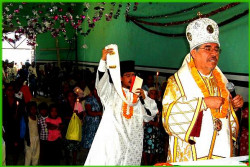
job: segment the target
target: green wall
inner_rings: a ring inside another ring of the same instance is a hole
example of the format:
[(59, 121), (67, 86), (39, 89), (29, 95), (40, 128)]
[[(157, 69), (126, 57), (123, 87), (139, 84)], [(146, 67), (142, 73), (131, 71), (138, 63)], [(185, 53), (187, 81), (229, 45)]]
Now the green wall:
[[(85, 37), (79, 34), (78, 39), (78, 48), (77, 52), (79, 61), (90, 62), (99, 62), (101, 56), (101, 52), (104, 47), (109, 44), (117, 44), (119, 49), (120, 60), (126, 60), (131, 59), (135, 60), (136, 65), (143, 66), (170, 68), (179, 68), (186, 54), (188, 53), (189, 49), (188, 43), (185, 37), (166, 37), (150, 33), (138, 27), (132, 22), (126, 22), (125, 17), (126, 3), (123, 3), (120, 16), (116, 19), (112, 18), (110, 22), (106, 21), (104, 15), (100, 21), (96, 22), (95, 28), (91, 31), (89, 35)], [(249, 28), (248, 15), (220, 28), (220, 41), (222, 50), (219, 65), (223, 72), (248, 73), (249, 35)], [(151, 4), (144, 2), (146, 3), (139, 3), (137, 11), (133, 11), (133, 4), (132, 2), (130, 13), (137, 16), (149, 16), (174, 12), (192, 7), (200, 3), (155, 3)], [(39, 45), (36, 52), (36, 60), (56, 60), (55, 52), (48, 56), (50, 53), (40, 52), (38, 48), (55, 47), (54, 38), (47, 36), (51, 34), (42, 34), (37, 37)], [(210, 17), (217, 22), (220, 22), (232, 17), (248, 9), (248, 3), (241, 3), (241, 4), (233, 8)], [(158, 22), (169, 22), (185, 20), (196, 16), (198, 10), (194, 10), (194, 11), (177, 15), (166, 19), (150, 20), (145, 21)], [(157, 27), (145, 26), (158, 31), (168, 33), (184, 33), (187, 25), (167, 27)], [(199, 9), (200, 13), (209, 13), (209, 12), (229, 3), (214, 3)], [(68, 56), (62, 55), (62, 60), (74, 60), (74, 54), (73, 52)], [(106, 3), (104, 14), (109, 13), (110, 4)], [(94, 14), (90, 9), (88, 15), (92, 18)], [(97, 3), (90, 3), (90, 8), (96, 6)], [(84, 29), (87, 30), (87, 23), (85, 20), (84, 25)], [(67, 47), (68, 44), (60, 44), (60, 47)], [(82, 47), (84, 44), (88, 45), (86, 49)], [(113, 14), (115, 14), (117, 7), (116, 7)]]
[[(42, 51), (40, 50), (47, 49), (56, 49), (56, 38), (53, 38), (50, 33), (51, 32), (46, 32), (48, 33), (40, 34), (37, 37), (37, 41), (38, 45), (36, 48), (36, 53), (35, 58), (36, 56), (36, 61), (57, 61), (57, 52), (56, 50), (50, 51), (52, 50), (46, 51)], [(60, 49), (59, 52), (60, 58), (62, 61), (65, 60), (75, 60), (75, 52), (74, 47), (75, 49), (75, 45), (74, 43), (70, 44), (65, 41), (64, 37), (60, 36), (59, 38), (58, 36), (58, 45)]]

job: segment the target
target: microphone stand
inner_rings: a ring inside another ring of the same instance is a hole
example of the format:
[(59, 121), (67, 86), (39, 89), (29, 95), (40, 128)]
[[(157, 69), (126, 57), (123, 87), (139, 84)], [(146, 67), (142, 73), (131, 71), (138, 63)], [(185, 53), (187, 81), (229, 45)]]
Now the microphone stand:
[[(240, 140), (242, 129), (242, 108), (239, 108), (238, 111), (234, 111), (237, 113), (235, 113), (237, 117), (239, 124), (239, 132), (235, 142), (236, 150), (235, 155), (238, 156), (240, 155)], [(235, 88), (233, 83), (232, 82), (228, 82), (226, 86), (232, 97), (233, 99), (236, 95)]]
[(238, 119), (239, 125), (239, 131), (236, 141), (236, 147), (237, 149), (236, 156), (240, 156), (240, 140), (242, 129), (242, 108), (239, 108), (237, 112), (236, 110), (236, 115)]

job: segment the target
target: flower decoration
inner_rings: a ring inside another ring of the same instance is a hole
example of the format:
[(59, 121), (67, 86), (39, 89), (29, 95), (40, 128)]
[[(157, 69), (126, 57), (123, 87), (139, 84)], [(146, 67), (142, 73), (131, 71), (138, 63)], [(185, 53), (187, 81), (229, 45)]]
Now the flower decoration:
[(122, 3), (120, 3), (118, 7), (118, 9), (115, 15), (114, 14), (114, 19), (116, 19), (120, 16), (120, 12), (122, 7)]
[(85, 43), (82, 47), (82, 48), (87, 49), (88, 47)]
[(136, 11), (138, 7), (138, 4), (140, 3), (136, 2), (134, 4), (133, 11)]
[[(3, 3), (3, 25), (9, 27), (14, 27), (14, 24), (18, 26), (15, 31), (21, 34), (26, 34), (28, 38), (28, 44), (33, 46), (37, 45), (36, 42), (36, 35), (42, 33), (49, 32), (53, 38), (57, 37), (61, 35), (64, 37), (65, 41), (71, 43), (74, 39), (74, 37), (68, 37), (68, 33), (66, 29), (69, 24), (76, 34), (83, 35), (85, 37), (89, 34), (96, 24), (102, 17), (104, 14), (106, 4), (111, 4), (110, 12), (105, 15), (107, 21), (111, 21), (113, 16), (116, 20), (119, 16), (122, 8), (122, 4), (120, 2), (117, 10), (115, 14), (114, 13), (115, 2), (109, 3), (102, 2), (93, 7), (88, 3), (83, 3), (83, 8), (80, 14), (76, 16), (77, 7), (80, 7), (76, 3), (72, 3), (65, 5), (65, 3), (48, 3), (44, 4), (38, 3), (23, 3), (18, 4), (18, 3)], [(89, 9), (95, 10), (94, 16), (91, 17), (87, 15)], [(84, 31), (82, 25), (85, 20), (87, 21), (88, 25), (88, 29)], [(15, 42), (19, 38), (14, 36), (14, 39), (8, 39), (9, 42)], [(126, 12), (128, 13), (129, 9), (130, 3), (128, 3)], [(3, 40), (5, 39), (5, 35), (3, 33)]]
[(105, 14), (106, 20), (107, 21), (111, 21), (113, 14), (114, 8), (116, 4), (114, 1), (112, 4), (111, 2), (112, 7), (111, 5), (110, 13), (109, 14)]
[[(128, 106), (128, 104), (127, 103), (123, 101), (122, 109), (123, 111), (123, 115), (126, 119), (130, 119), (133, 115), (133, 106)], [(134, 104), (138, 102), (138, 98), (136, 94), (133, 94), (133, 99), (132, 103)], [(123, 94), (126, 99), (126, 95), (124, 90), (122, 89)], [(129, 111), (127, 114), (127, 110), (129, 107)]]
[(128, 15), (130, 11), (130, 9), (131, 3), (127, 3), (126, 10), (126, 14), (124, 15)]

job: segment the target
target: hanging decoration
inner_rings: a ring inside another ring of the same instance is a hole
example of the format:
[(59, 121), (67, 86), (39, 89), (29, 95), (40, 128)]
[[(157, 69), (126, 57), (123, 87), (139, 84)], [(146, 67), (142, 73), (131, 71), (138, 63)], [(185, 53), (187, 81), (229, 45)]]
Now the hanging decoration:
[(129, 16), (128, 15), (130, 11), (130, 9), (131, 3), (127, 3), (125, 16)]
[(152, 19), (163, 18), (167, 18), (174, 15), (188, 13), (186, 12), (192, 11), (196, 9), (207, 5), (211, 3), (202, 3), (200, 4), (199, 4), (195, 6), (182, 10), (170, 13), (160, 15), (150, 16), (136, 16), (130, 15), (129, 17), (132, 19)]
[[(172, 37), (185, 37), (186, 35), (185, 33), (173, 34), (169, 33), (165, 33), (154, 31), (136, 22), (132, 21), (133, 22), (139, 27), (146, 31), (147, 31), (154, 34), (163, 36)], [(250, 10), (245, 10), (245, 11), (228, 19), (220, 23), (218, 23), (218, 26), (221, 27), (237, 20), (244, 16), (248, 15), (249, 11)]]
[(8, 38), (5, 34), (3, 37), (3, 39), (10, 43), (15, 43), (20, 40), (22, 35), (19, 33), (15, 33), (14, 36), (13, 40), (12, 38)]
[[(228, 9), (240, 4), (241, 3), (231, 3), (229, 4), (224, 6), (211, 12), (210, 13), (195, 17), (191, 19), (180, 21), (164, 23), (153, 22), (149, 22), (141, 20), (133, 19), (135, 21), (139, 23), (142, 23), (146, 25), (157, 26), (166, 26), (164, 27), (169, 26), (185, 24), (189, 23), (199, 18), (208, 17), (212, 16), (220, 12), (222, 12), (228, 10)], [(127, 17), (129, 17), (128, 20), (131, 20), (132, 18), (131, 19), (128, 15)]]
[(118, 9), (115, 15), (114, 14), (114, 19), (116, 19), (120, 16), (120, 12), (122, 7), (122, 3), (120, 3), (118, 7)]
[(244, 16), (245, 16), (249, 14), (249, 10), (245, 10), (245, 11), (230, 18), (218, 24), (219, 27), (221, 27), (235, 21)]
[[(187, 20), (179, 22), (166, 23), (162, 23), (165, 25), (167, 24), (169, 26), (179, 25), (180, 23), (185, 24), (190, 22), (198, 18), (206, 17), (210, 17), (211, 16), (227, 10), (239, 4), (240, 3), (232, 3), (225, 6), (215, 10), (207, 14), (204, 14), (194, 18)], [(135, 19), (128, 18), (130, 17), (128, 16), (127, 15), (127, 20), (129, 21), (131, 20), (136, 25), (144, 30), (149, 32), (152, 33), (163, 36), (172, 37), (184, 37), (186, 36), (185, 33), (165, 33), (159, 32), (152, 30), (151, 29), (144, 26), (143, 23), (140, 22)], [(222, 27), (223, 26), (228, 24), (239, 19), (240, 18), (246, 15), (248, 15), (249, 11), (250, 10), (245, 10), (245, 11), (230, 18), (221, 22), (222, 23), (218, 23), (218, 26)], [(182, 10), (185, 11), (186, 13), (186, 10)], [(134, 16), (132, 17), (134, 18)]]
[(92, 21), (93, 21), (93, 23), (97, 22), (98, 21), (102, 18), (103, 14), (104, 9), (105, 11), (104, 5), (107, 3), (98, 3), (101, 5), (94, 8), (95, 10), (95, 14)]
[(131, 3), (127, 3), (125, 14), (126, 18), (126, 22), (130, 21), (129, 20), (129, 16), (128, 18), (129, 15)]
[(106, 20), (107, 21), (111, 21), (113, 14), (114, 8), (116, 4), (117, 3), (113, 2), (110, 4), (112, 5), (110, 11), (110, 13), (109, 14), (105, 14)]
[(87, 49), (89, 47), (85, 44), (81, 46), (83, 47), (81, 48)]
[[(3, 34), (3, 40), (7, 40), (12, 43), (16, 42), (22, 34), (26, 35), (28, 39), (28, 45), (36, 46), (36, 35), (43, 33), (50, 32), (51, 36), (54, 37), (63, 36), (66, 42), (71, 43), (75, 40), (75, 36), (79, 34), (85, 37), (89, 34), (94, 27), (96, 22), (100, 21), (104, 14), (105, 6), (109, 5), (104, 2), (96, 4), (98, 5), (91, 7), (89, 3), (78, 3), (80, 4), (72, 3), (22, 3), (18, 4), (8, 3), (3, 3), (3, 27), (9, 27), (13, 28), (18, 26), (15, 30), (16, 36), (14, 39), (8, 38), (6, 34)], [(108, 4), (112, 6), (110, 9), (105, 15), (107, 21), (111, 21), (112, 17), (116, 19), (119, 17), (122, 5), (120, 2), (118, 9), (114, 16), (113, 15), (116, 4), (117, 3), (113, 2)], [(94, 10), (94, 16), (89, 16), (88, 14), (89, 10)], [(79, 8), (79, 4), (84, 6), (80, 14), (77, 9)], [(76, 34), (71, 37), (69, 35), (70, 33), (66, 30), (74, 31)], [(87, 22), (87, 27), (83, 26), (84, 21)]]
[(134, 4), (133, 11), (136, 11), (138, 7), (138, 4), (140, 3), (136, 2)]

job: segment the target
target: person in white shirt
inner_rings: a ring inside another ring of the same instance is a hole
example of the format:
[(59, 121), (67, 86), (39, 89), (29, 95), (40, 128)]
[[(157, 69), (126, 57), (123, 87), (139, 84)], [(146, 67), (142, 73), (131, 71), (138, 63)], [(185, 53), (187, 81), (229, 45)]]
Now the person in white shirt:
[[(130, 92), (129, 90), (132, 82), (132, 78), (135, 74), (134, 69), (134, 62), (131, 61), (121, 62), (121, 75), (114, 77), (110, 74), (109, 75), (111, 69), (107, 69), (106, 63), (107, 55), (112, 53), (114, 49), (103, 49), (102, 53), (102, 57), (99, 64), (96, 81), (96, 88), (104, 108), (103, 116), (89, 152), (89, 153), (84, 165), (140, 165), (141, 161), (143, 146), (143, 121), (149, 121), (153, 119), (158, 112), (157, 106), (154, 100), (150, 99), (145, 91), (139, 88), (138, 90), (139, 96)], [(122, 95), (123, 94), (124, 98), (119, 94), (115, 86), (117, 82), (121, 82), (122, 86), (118, 88)], [(116, 64), (114, 70), (120, 74), (119, 64)]]

